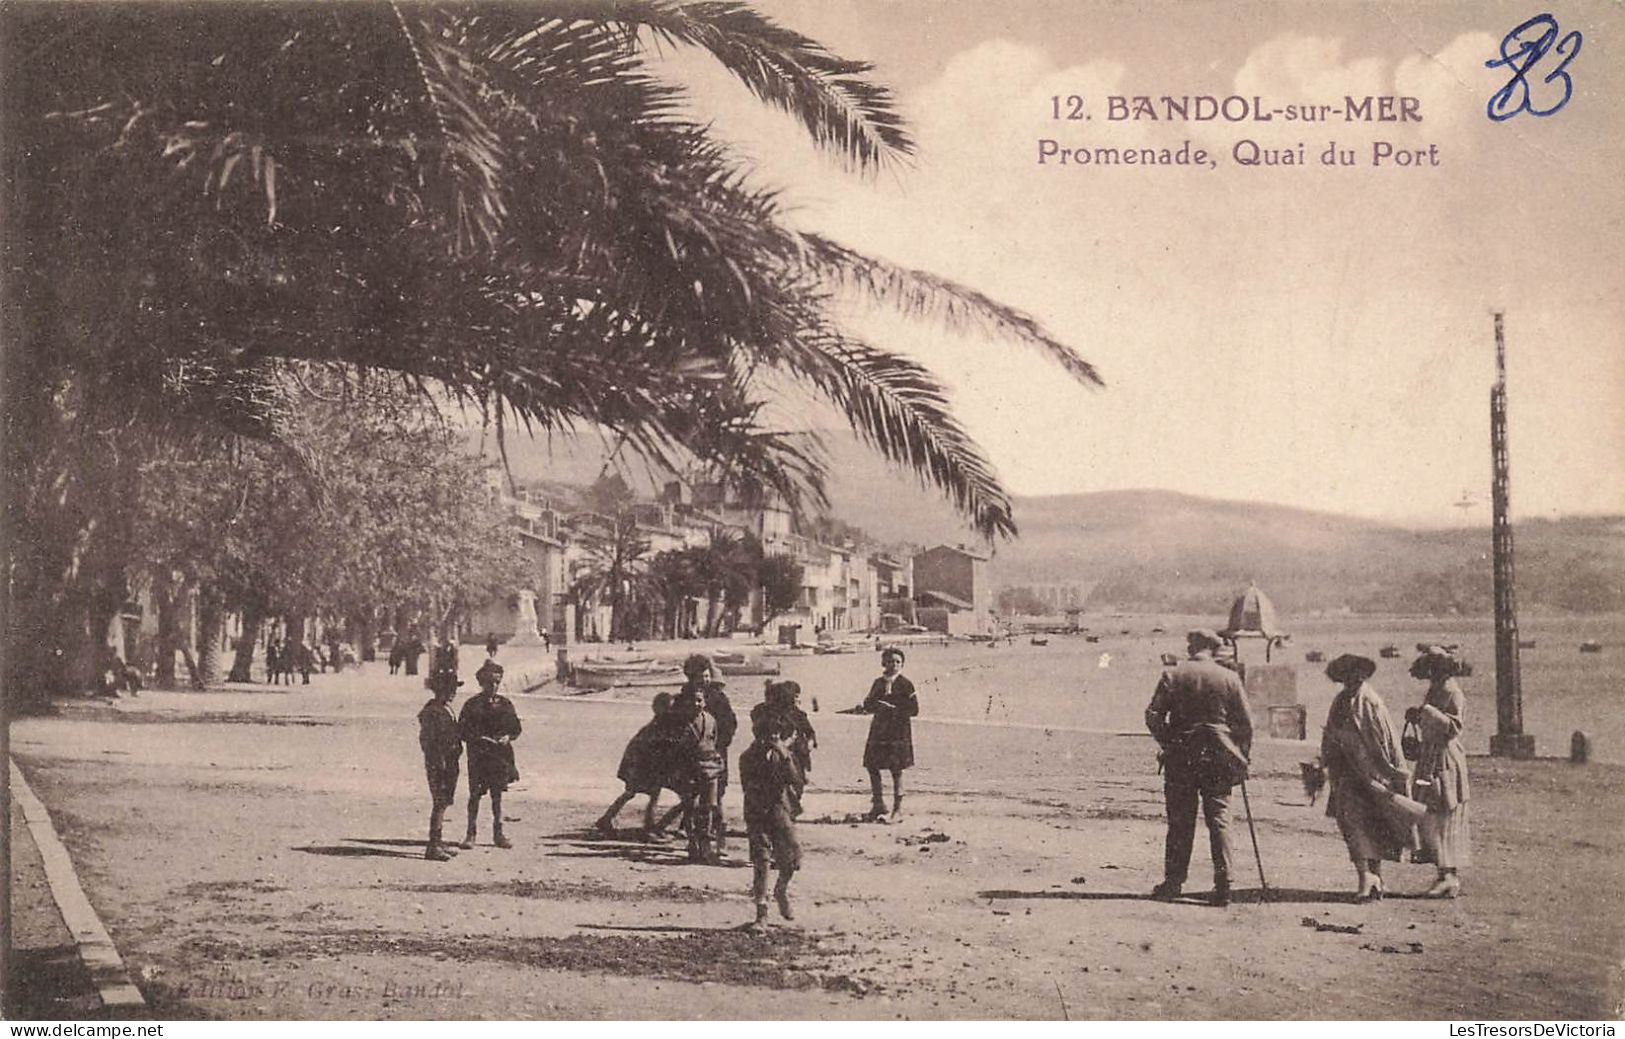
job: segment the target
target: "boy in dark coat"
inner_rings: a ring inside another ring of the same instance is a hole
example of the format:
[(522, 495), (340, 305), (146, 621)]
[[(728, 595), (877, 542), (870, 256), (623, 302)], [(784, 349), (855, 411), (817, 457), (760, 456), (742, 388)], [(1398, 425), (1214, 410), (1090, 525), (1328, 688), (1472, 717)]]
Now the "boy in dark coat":
[(906, 656), (898, 647), (889, 647), (882, 652), (883, 674), (874, 681), (866, 698), (853, 712), (873, 716), (862, 762), (871, 779), (872, 807), (867, 819), (883, 823), (888, 821), (880, 772), (890, 771), (893, 783), (892, 819), (901, 815), (902, 790), (901, 773), (914, 764), (911, 718), (918, 714), (918, 702), (914, 685), (900, 672)]
[(445, 812), (454, 801), (462, 750), (461, 732), (449, 706), (461, 683), (454, 672), (438, 672), (431, 675), (426, 683), (434, 695), (419, 712), (420, 740), (432, 802), (426, 858), (435, 861), (447, 861), (455, 855), (455, 851), (443, 844), (442, 833)]
[(753, 898), (756, 909), (754, 927), (761, 927), (767, 918), (767, 879), (770, 866), (776, 866), (778, 875), (774, 893), (782, 918), (789, 920), (794, 916), (787, 888), (802, 859), (794, 821), (794, 811), (805, 781), (789, 746), (797, 733), (782, 714), (766, 713), (752, 718), (753, 741), (739, 759), (739, 775), (745, 803), (745, 820), (753, 872)]
[(678, 697), (693, 697), (714, 722), (713, 744), (721, 766), (714, 776), (715, 790), (710, 809), (711, 829), (710, 838), (716, 852), (724, 851), (726, 841), (726, 824), (723, 817), (722, 800), (728, 785), (728, 757), (732, 741), (738, 726), (737, 717), (724, 690), (724, 684), (717, 678), (712, 658), (703, 654), (691, 654), (684, 662), (685, 683)]
[[(816, 733), (807, 714), (799, 708), (800, 685), (793, 681), (770, 682), (766, 685), (764, 702), (755, 706), (751, 713), (753, 733), (760, 719), (767, 718), (780, 729), (791, 733), (788, 744), (790, 752), (804, 780), (811, 773), (811, 750), (817, 746)], [(793, 815), (798, 816), (802, 813), (799, 793), (793, 803)]]
[(490, 793), (493, 822), (493, 845), (505, 849), (513, 847), (503, 831), (501, 795), (518, 776), (511, 740), (520, 736), (522, 727), (512, 702), (497, 693), (505, 670), (493, 661), (487, 660), (475, 675), (482, 691), (466, 703), (459, 717), (459, 728), (468, 748), (469, 795), (467, 829), (462, 848), (472, 848), (476, 838), (479, 801), (483, 794)]
[(640, 793), (646, 793), (649, 799), (645, 811), (645, 837), (651, 837), (657, 832), (656, 815), (659, 793), (668, 781), (673, 746), (677, 735), (670, 716), (674, 696), (669, 693), (658, 693), (652, 701), (653, 718), (638, 731), (626, 745), (617, 774), (626, 788), (595, 823), (593, 829), (601, 834), (613, 835), (615, 817), (624, 806)]
[(685, 800), (685, 825), (688, 832), (688, 853), (691, 862), (717, 864), (720, 860), (720, 812), (718, 805), (720, 779), (726, 773), (726, 764), (718, 749), (718, 721), (706, 708), (703, 684), (690, 681), (674, 700), (672, 710), (677, 725), (676, 764), (675, 773), (687, 788)]

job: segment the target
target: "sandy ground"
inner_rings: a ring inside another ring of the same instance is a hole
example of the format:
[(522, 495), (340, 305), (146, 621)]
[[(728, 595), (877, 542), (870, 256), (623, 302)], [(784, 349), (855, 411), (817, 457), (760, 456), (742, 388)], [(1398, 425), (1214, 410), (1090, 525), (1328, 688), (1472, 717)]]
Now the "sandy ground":
[[(1368, 907), (1352, 903), (1353, 874), (1331, 821), (1305, 803), (1296, 765), (1312, 753), (1304, 743), (1261, 742), (1249, 791), (1270, 891), (1262, 898), (1238, 798), (1237, 837), (1245, 884), (1232, 908), (1149, 901), (1161, 864), (1161, 792), (1148, 737), (919, 720), (905, 816), (892, 826), (852, 823), (868, 802), (860, 761), (865, 719), (816, 713), (821, 741), (801, 832), (807, 866), (794, 883), (798, 919), (757, 936), (737, 929), (751, 914), (742, 838), (723, 868), (682, 864), (680, 850), (637, 842), (638, 803), (624, 810), (620, 839), (593, 838), (585, 829), (619, 789), (613, 774), (624, 741), (647, 716), (642, 702), (516, 697), (527, 731), (517, 745), (523, 780), (504, 803), (514, 850), (491, 848), (487, 811), (478, 847), (443, 865), (421, 859), (427, 800), (415, 738), (422, 686), (375, 666), (288, 690), (148, 695), (113, 706), (71, 705), (61, 716), (14, 722), (12, 750), (51, 814), (135, 979), (163, 1016), (241, 1018), (1558, 1018), (1618, 1018), (1625, 1007), (1625, 900), (1621, 896), (1625, 770), (1608, 765), (1473, 760), (1475, 855), (1465, 897), (1453, 903), (1396, 897)], [(1429, 866), (1390, 865), (1391, 892), (1420, 892), (1433, 878)], [(1209, 862), (1200, 835), (1189, 888), (1204, 892)], [(739, 791), (729, 790), (726, 812), (739, 827)]]

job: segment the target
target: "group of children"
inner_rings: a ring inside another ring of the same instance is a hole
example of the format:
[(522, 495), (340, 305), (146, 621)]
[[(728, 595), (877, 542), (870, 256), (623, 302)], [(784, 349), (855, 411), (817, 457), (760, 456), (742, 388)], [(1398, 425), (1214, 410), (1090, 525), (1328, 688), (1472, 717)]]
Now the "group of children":
[[(646, 795), (644, 838), (664, 842), (667, 826), (681, 814), (691, 862), (719, 864), (727, 836), (721, 805), (729, 777), (729, 750), (739, 722), (710, 658), (696, 653), (684, 661), (685, 682), (678, 694), (660, 693), (653, 700), (653, 717), (627, 743), (617, 774), (626, 787), (593, 826), (598, 833), (613, 834), (616, 815), (639, 794)], [(774, 897), (783, 918), (794, 919), (788, 884), (802, 862), (795, 824), (817, 741), (813, 725), (799, 704), (801, 689), (795, 681), (768, 682), (763, 700), (750, 711), (752, 742), (738, 759), (756, 911), (753, 926), (762, 926), (768, 914), (767, 888), (770, 871), (777, 869)], [(427, 681), (435, 696), (419, 713), (420, 733), (433, 804), (427, 858), (444, 861), (454, 853), (440, 840), (444, 812), (454, 799), (461, 745), (469, 745), (469, 831), (463, 847), (473, 846), (479, 796), (491, 792), (497, 846), (510, 847), (502, 833), (500, 796), (512, 778), (516, 778), (511, 743), (521, 729), (511, 702), (496, 693), (503, 670), (490, 659), (476, 676), (482, 689), (453, 721), (449, 704), (459, 685), (455, 670), (436, 669)], [(887, 822), (881, 773), (889, 770), (893, 781), (892, 818), (902, 811), (902, 771), (914, 764), (910, 719), (919, 712), (914, 687), (901, 673), (903, 651), (890, 647), (882, 653), (882, 671), (862, 703), (846, 712), (873, 715), (863, 763), (870, 775), (874, 801), (868, 820)], [(678, 795), (679, 804), (663, 817), (658, 815), (659, 794), (668, 788)], [(501, 747), (502, 761), (490, 760)]]
[(426, 858), (447, 862), (457, 851), (444, 842), (442, 831), (445, 812), (454, 802), (464, 744), (468, 751), (468, 808), (466, 833), (460, 848), (472, 848), (476, 839), (479, 802), (489, 792), (493, 823), (493, 845), (503, 849), (513, 847), (503, 831), (502, 794), (519, 777), (512, 745), (523, 729), (511, 700), (497, 693), (505, 670), (493, 660), (487, 660), (475, 675), (481, 692), (466, 702), (458, 716), (452, 713), (451, 702), (462, 683), (454, 666), (437, 666), (425, 682), (434, 696), (419, 712), (420, 739), (432, 802)]

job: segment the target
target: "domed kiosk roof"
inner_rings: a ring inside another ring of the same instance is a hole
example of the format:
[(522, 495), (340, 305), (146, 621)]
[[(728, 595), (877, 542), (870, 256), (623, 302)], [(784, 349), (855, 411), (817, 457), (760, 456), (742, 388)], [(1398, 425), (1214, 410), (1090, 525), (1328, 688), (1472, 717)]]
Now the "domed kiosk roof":
[(1273, 602), (1254, 584), (1250, 583), (1248, 588), (1235, 599), (1231, 607), (1227, 627), (1219, 633), (1225, 638), (1250, 637), (1274, 639), (1283, 634)]

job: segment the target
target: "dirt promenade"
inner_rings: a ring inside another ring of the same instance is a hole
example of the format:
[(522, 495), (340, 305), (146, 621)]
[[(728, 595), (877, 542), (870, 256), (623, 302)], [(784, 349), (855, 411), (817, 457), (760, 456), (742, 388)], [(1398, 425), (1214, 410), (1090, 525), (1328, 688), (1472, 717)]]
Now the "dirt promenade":
[[(868, 802), (859, 762), (865, 719), (816, 713), (820, 739), (801, 832), (807, 866), (794, 882), (798, 919), (757, 936), (735, 930), (750, 914), (743, 839), (731, 841), (728, 868), (686, 866), (678, 848), (638, 843), (636, 804), (622, 814), (622, 840), (591, 837), (585, 829), (619, 789), (613, 774), (623, 742), (647, 716), (644, 705), (517, 697), (526, 732), (517, 745), (522, 782), (505, 803), (514, 850), (491, 848), (488, 811), (478, 847), (443, 865), (421, 859), (427, 803), (413, 721), (422, 686), (372, 668), (289, 690), (159, 695), (13, 723), (13, 753), (46, 806), (136, 981), (162, 1016), (244, 1018), (1559, 1018), (1618, 1018), (1625, 998), (1624, 769), (1473, 759), (1475, 860), (1461, 901), (1394, 898), (1369, 906), (1352, 904), (1353, 873), (1331, 820), (1305, 804), (1296, 765), (1313, 753), (1308, 744), (1262, 743), (1249, 788), (1271, 894), (1262, 902), (1238, 795), (1236, 832), (1243, 890), (1228, 910), (1145, 898), (1161, 874), (1161, 787), (1146, 737), (919, 722), (905, 816), (891, 827), (849, 822)], [(1423, 890), (1430, 868), (1389, 866), (1392, 892)], [(1206, 841), (1198, 840), (1190, 890), (1206, 890)], [(739, 828), (739, 791), (729, 789), (726, 814)], [(461, 831), (463, 805), (455, 807), (447, 831)]]

